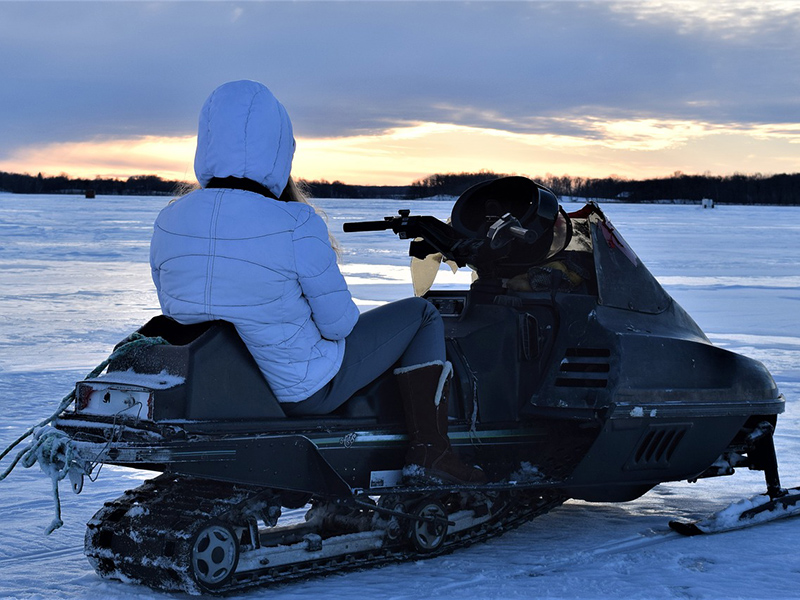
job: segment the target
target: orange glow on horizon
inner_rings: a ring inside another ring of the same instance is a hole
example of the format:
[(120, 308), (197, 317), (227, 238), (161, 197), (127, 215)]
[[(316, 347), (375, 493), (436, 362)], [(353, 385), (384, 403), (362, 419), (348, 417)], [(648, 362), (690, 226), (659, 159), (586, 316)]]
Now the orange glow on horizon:
[(196, 136), (172, 137), (144, 136), (130, 139), (98, 139), (81, 142), (64, 142), (22, 148), (13, 153), (11, 158), (0, 162), (0, 170), (21, 173), (42, 173), (48, 175), (66, 174), (73, 178), (87, 178), (92, 179), (96, 177), (125, 179), (131, 176), (154, 174), (168, 180), (194, 180), (192, 163)]
[[(800, 124), (789, 123), (753, 126), (736, 124), (720, 125), (689, 121), (644, 119), (608, 121), (588, 118), (569, 122), (587, 133), (585, 137), (543, 133), (530, 134), (441, 123), (417, 123), (376, 134), (334, 138), (298, 138), (292, 174), (301, 179), (337, 181), (366, 185), (406, 185), (434, 173), (475, 172), (483, 170), (539, 176), (549, 174), (594, 177), (614, 176), (633, 178), (661, 177), (675, 172), (729, 174), (734, 172), (755, 173), (800, 172)], [(194, 181), (193, 165), (195, 136), (169, 137), (145, 136), (128, 139), (97, 139), (88, 141), (56, 143), (19, 149), (0, 163), (0, 170), (88, 178), (102, 177), (125, 178), (135, 175), (155, 174), (165, 179)]]

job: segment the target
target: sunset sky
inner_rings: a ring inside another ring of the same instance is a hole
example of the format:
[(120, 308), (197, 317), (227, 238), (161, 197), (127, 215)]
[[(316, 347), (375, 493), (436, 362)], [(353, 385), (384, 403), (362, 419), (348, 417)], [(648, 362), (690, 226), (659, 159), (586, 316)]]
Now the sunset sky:
[(193, 180), (194, 136), (199, 109), (209, 92), (225, 81), (247, 78), (262, 81), (283, 101), (293, 121), (297, 145), (293, 174), (300, 178), (371, 184), (406, 184), (432, 173), (489, 170), (530, 175), (623, 176), (635, 178), (670, 175), (674, 172), (719, 174), (800, 172), (800, 1), (684, 1), (620, 2), (398, 2), (394, 1), (262, 2), (0, 2), (0, 171), (91, 176), (154, 174), (171, 179)]

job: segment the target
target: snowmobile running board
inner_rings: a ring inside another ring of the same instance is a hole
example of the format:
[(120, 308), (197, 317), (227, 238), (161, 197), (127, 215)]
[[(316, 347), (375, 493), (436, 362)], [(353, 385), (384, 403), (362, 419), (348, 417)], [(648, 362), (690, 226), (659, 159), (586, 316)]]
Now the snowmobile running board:
[[(236, 457), (237, 440), (231, 439), (227, 448), (212, 447), (202, 442), (163, 444), (117, 443), (111, 450), (108, 443), (87, 442), (71, 440), (70, 444), (75, 462), (87, 477), (91, 475), (95, 465), (105, 463), (133, 467), (150, 461), (156, 463), (171, 462), (173, 474), (189, 477), (204, 477), (204, 473), (196, 471), (192, 465), (202, 461), (229, 461)], [(478, 484), (451, 482), (414, 481), (413, 476), (408, 483), (388, 485), (381, 485), (368, 488), (354, 488), (338, 477), (333, 469), (316, 451), (316, 445), (302, 434), (268, 439), (274, 444), (281, 439), (290, 440), (294, 448), (303, 447), (307, 461), (314, 460), (318, 467), (316, 471), (318, 479), (324, 479), (330, 496), (340, 499), (359, 496), (392, 494), (413, 495), (442, 493), (443, 487), (452, 492), (500, 492), (518, 490), (562, 493), (568, 482), (541, 478), (518, 479)], [(305, 494), (309, 481), (298, 479), (287, 479), (283, 488)], [(250, 440), (247, 445), (254, 451), (264, 450), (254, 441)], [(265, 487), (258, 478), (254, 478), (249, 484)], [(279, 481), (277, 473), (273, 472), (273, 481)], [(238, 483), (247, 485), (240, 476)], [(79, 477), (77, 467), (72, 473)]]
[(703, 519), (695, 521), (670, 521), (669, 525), (671, 529), (685, 536), (692, 536), (733, 531), (777, 520), (800, 515), (800, 488), (791, 488), (783, 495), (771, 499), (765, 494), (733, 503), (723, 510)]

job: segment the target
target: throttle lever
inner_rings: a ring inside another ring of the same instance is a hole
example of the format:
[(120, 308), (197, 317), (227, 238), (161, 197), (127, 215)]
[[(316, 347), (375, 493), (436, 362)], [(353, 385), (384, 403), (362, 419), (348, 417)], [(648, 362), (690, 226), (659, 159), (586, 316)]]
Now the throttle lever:
[(510, 213), (506, 213), (492, 224), (487, 232), (487, 236), (490, 241), (490, 248), (495, 249), (500, 248), (511, 242), (513, 238), (517, 238), (527, 244), (532, 244), (538, 239), (539, 235), (533, 230), (523, 228), (518, 220)]

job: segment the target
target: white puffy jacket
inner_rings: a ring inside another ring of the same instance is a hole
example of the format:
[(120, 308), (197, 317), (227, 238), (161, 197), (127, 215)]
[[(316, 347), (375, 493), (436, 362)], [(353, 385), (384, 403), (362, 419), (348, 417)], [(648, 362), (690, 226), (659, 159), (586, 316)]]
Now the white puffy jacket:
[[(306, 204), (274, 200), (251, 191), (207, 188), (195, 191), (166, 206), (156, 220), (151, 246), (151, 269), (163, 313), (185, 324), (220, 319), (233, 322), (280, 402), (302, 401), (328, 383), (340, 368), (347, 336), (357, 320), (359, 314), (339, 270), (324, 221)], [(225, 126), (225, 136), (215, 136), (215, 118), (206, 123), (208, 112), (204, 106), (200, 126), (210, 132), (197, 156), (213, 157), (227, 168), (220, 173), (199, 157), (195, 164), (199, 179), (206, 184), (211, 177), (248, 176), (280, 194), (289, 175), (271, 176), (271, 169), (287, 157), (270, 147), (271, 155), (258, 162), (247, 139), (258, 133), (247, 129), (252, 117), (253, 97), (245, 95), (225, 103), (215, 102), (214, 110), (226, 112), (217, 121)], [(246, 170), (231, 172), (230, 156), (246, 157)], [(233, 147), (229, 156), (223, 147), (212, 147), (215, 139)], [(230, 134), (238, 125), (239, 138)], [(248, 152), (239, 151), (247, 142)]]

